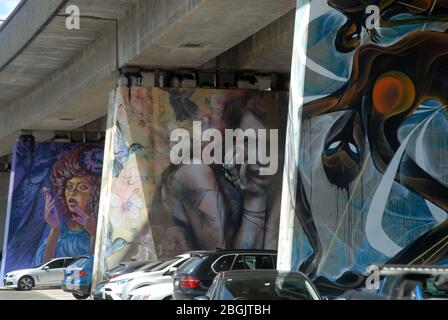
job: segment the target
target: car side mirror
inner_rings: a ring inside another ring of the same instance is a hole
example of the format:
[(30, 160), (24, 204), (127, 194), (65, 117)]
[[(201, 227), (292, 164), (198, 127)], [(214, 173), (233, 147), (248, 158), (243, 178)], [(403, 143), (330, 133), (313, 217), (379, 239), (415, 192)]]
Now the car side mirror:
[(211, 299), (207, 296), (200, 296), (196, 297), (192, 300), (197, 300), (204, 301), (209, 300)]
[(51, 268), (49, 266), (45, 266), (44, 268), (43, 266), (43, 270), (48, 270)]

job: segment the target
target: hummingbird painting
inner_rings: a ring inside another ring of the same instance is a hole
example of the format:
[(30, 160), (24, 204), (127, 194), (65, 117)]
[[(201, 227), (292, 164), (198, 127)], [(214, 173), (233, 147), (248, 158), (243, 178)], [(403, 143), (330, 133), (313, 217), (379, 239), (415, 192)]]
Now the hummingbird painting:
[(142, 152), (146, 147), (139, 143), (134, 143), (130, 145), (126, 140), (119, 123), (116, 123), (116, 141), (114, 147), (114, 158), (112, 162), (112, 173), (113, 177), (118, 177), (123, 169), (125, 164), (133, 154), (138, 154)]

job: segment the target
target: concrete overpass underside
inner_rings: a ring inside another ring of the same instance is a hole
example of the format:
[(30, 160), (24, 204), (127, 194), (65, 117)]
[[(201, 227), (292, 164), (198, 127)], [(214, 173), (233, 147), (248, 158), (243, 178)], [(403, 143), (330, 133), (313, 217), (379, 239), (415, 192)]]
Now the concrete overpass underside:
[[(0, 47), (0, 85), (3, 89), (0, 93), (0, 156), (9, 154), (21, 130), (72, 130), (107, 115), (108, 93), (114, 88), (119, 68), (129, 65), (166, 69), (211, 67), (218, 56), (226, 54), (232, 57), (231, 67), (239, 70), (272, 71), (289, 73), (290, 69), (294, 23), (295, 0), (134, 0), (129, 1), (123, 0), (24, 0), (0, 29), (0, 43), (5, 44)], [(66, 25), (66, 6), (77, 4), (81, 12), (81, 30), (67, 30)]]

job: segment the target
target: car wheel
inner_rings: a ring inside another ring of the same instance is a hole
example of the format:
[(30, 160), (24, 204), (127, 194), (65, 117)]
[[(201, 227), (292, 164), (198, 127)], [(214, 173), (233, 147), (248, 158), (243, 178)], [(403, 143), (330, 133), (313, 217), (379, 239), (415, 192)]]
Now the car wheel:
[(34, 281), (32, 277), (28, 276), (23, 276), (25, 277), (20, 278), (18, 282), (18, 290), (23, 291), (27, 291), (31, 290), (34, 286)]
[(84, 294), (72, 293), (73, 296), (78, 300), (83, 300), (87, 299), (90, 295), (91, 294)]
[(171, 296), (167, 296), (169, 297), (166, 297), (162, 300), (171, 300), (174, 298)]

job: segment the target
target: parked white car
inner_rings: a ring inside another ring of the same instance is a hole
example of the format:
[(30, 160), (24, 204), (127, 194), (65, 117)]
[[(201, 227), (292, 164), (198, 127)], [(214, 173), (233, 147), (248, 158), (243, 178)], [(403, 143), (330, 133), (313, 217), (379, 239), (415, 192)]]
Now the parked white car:
[(145, 278), (150, 277), (154, 279), (154, 282), (160, 281), (162, 282), (166, 280), (169, 275), (172, 282), (172, 274), (173, 270), (182, 264), (192, 256), (189, 254), (183, 254), (175, 257), (171, 259), (165, 261), (151, 269), (147, 271), (143, 271), (135, 272), (123, 275), (115, 278), (111, 280), (105, 285), (103, 290), (107, 296), (114, 300), (123, 300), (123, 289), (126, 284), (131, 281), (135, 279), (145, 277)]
[[(173, 267), (161, 275), (148, 274), (147, 276), (139, 277), (128, 282), (122, 287), (122, 300), (130, 300), (131, 292), (140, 288), (149, 286), (153, 285), (164, 284), (168, 283), (172, 285), (173, 283), (173, 275), (177, 268)], [(168, 296), (163, 296), (162, 299), (164, 299)], [(153, 300), (158, 300), (156, 299), (150, 299)], [(172, 293), (172, 291), (169, 292)]]
[(130, 300), (171, 300), (173, 292), (173, 281), (169, 282), (161, 283), (141, 287), (129, 293), (128, 298)]
[(71, 257), (62, 257), (53, 259), (46, 263), (34, 268), (16, 270), (7, 273), (4, 277), (4, 286), (8, 288), (14, 288), (18, 290), (31, 290), (32, 288), (55, 287), (60, 287), (63, 280), (66, 267), (76, 259)]

